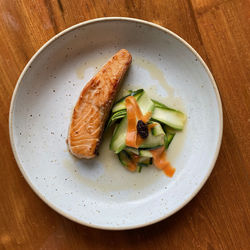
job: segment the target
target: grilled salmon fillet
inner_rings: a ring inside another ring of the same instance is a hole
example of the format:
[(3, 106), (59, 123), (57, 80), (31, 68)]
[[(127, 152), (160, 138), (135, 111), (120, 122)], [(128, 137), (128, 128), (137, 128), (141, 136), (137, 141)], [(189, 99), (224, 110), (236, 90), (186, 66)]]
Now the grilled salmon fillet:
[(101, 69), (86, 85), (83, 89), (77, 102), (74, 108), (68, 134), (68, 146), (71, 153), (78, 158), (84, 158), (89, 159), (94, 157), (97, 153), (98, 147), (100, 143), (105, 123), (107, 119), (121, 81), (130, 64), (131, 64), (132, 58), (128, 50), (122, 49), (115, 54)]

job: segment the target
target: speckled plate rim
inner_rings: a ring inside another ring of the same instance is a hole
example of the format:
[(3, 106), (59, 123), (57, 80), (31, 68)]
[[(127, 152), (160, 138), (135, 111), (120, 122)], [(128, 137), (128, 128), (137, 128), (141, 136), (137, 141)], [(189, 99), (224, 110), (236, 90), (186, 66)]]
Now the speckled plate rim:
[[(173, 32), (159, 25), (146, 21), (139, 19), (123, 17), (103, 17), (105, 18), (100, 18), (88, 20), (72, 26), (64, 30), (53, 37), (42, 46), (32, 57), (26, 65), (21, 74), (18, 80), (13, 93), (10, 106), (9, 115), (9, 132), (11, 145), (15, 159), (19, 168), (25, 179), (30, 186), (33, 190), (47, 205), (60, 214), (69, 219), (80, 224), (90, 227), (95, 228), (109, 230), (122, 230), (139, 228), (153, 224), (165, 219), (178, 211), (191, 201), (201, 189), (207, 180), (211, 173), (213, 169), (217, 159), (219, 152), (221, 144), (223, 131), (223, 114), (221, 100), (219, 92), (215, 81), (208, 67), (196, 50), (183, 39)], [(86, 26), (90, 24), (102, 22), (106, 22), (107, 21), (119, 21), (132, 22), (147, 25), (162, 31), (170, 35), (179, 41), (187, 47), (197, 58), (204, 68), (210, 79), (213, 85), (213, 88), (215, 93), (219, 111), (219, 137), (217, 142), (216, 149), (213, 159), (208, 172), (202, 181), (197, 187), (195, 191), (185, 200), (183, 202), (179, 207), (159, 218), (145, 223), (132, 226), (118, 227), (109, 227), (105, 226), (93, 225), (81, 220), (79, 220), (66, 213), (47, 200), (32, 183), (28, 176), (26, 174), (21, 162), (18, 157), (17, 151), (15, 147), (14, 140), (12, 125), (13, 121), (13, 113), (15, 102), (15, 98), (18, 91), (21, 86), (21, 83), (25, 74), (29, 67), (39, 54), (48, 46), (60, 37), (69, 32), (80, 27)]]

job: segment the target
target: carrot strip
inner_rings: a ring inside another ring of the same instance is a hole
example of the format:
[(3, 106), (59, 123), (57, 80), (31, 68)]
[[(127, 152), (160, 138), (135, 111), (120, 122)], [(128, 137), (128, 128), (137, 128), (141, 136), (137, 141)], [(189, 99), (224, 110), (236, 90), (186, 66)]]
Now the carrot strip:
[(151, 117), (152, 113), (153, 112), (148, 112), (144, 115), (146, 116), (142, 116), (139, 118), (137, 119), (144, 121), (142, 122), (147, 123)]
[(130, 170), (132, 172), (134, 172), (135, 171), (137, 167), (135, 162), (131, 161), (132, 162), (129, 162), (127, 167), (129, 171)]
[(127, 116), (128, 124), (126, 136), (126, 145), (132, 147), (136, 147), (137, 135), (137, 129), (136, 113), (134, 112), (134, 108), (133, 104), (131, 104), (130, 100), (126, 98), (125, 101), (126, 106), (127, 110)]
[(148, 125), (148, 129), (149, 131), (158, 124), (155, 123), (150, 124)]
[(139, 159), (139, 156), (134, 154), (132, 155), (132, 159), (128, 164), (128, 170), (132, 171), (133, 173), (137, 168), (137, 163)]
[(171, 166), (171, 165), (168, 161), (168, 164), (163, 170), (166, 175), (170, 177), (172, 177), (174, 174), (176, 170), (175, 168)]
[(126, 137), (126, 145), (131, 147), (138, 148), (141, 144), (143, 141), (143, 140), (137, 133), (137, 120), (142, 120), (145, 124), (149, 120), (151, 116), (151, 112), (147, 112), (144, 117), (143, 115), (138, 104), (136, 100), (133, 96), (130, 96), (125, 99), (125, 103), (127, 111), (127, 117), (128, 123)]
[(164, 172), (167, 176), (171, 177), (173, 176), (175, 172), (175, 167), (174, 169), (168, 161), (167, 162), (165, 148), (163, 145), (162, 147), (152, 150), (150, 150), (153, 156), (153, 161), (155, 166), (160, 169), (164, 171)]

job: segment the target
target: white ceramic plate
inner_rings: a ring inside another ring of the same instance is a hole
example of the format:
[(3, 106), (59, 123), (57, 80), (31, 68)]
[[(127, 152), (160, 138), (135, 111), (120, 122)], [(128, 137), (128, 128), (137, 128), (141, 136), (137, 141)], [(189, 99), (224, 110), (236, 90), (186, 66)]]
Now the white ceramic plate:
[[(85, 225), (105, 229), (126, 229), (140, 227), (154, 223), (170, 216), (190, 201), (202, 187), (213, 169), (219, 151), (222, 134), (222, 111), (220, 98), (214, 79), (200, 56), (183, 40), (175, 34), (160, 26), (140, 20), (127, 18), (101, 18), (78, 24), (58, 34), (48, 42), (35, 54), (22, 72), (13, 95), (10, 111), (10, 135), (13, 151), (20, 170), (31, 187), (48, 205), (61, 214), (72, 220)], [(177, 135), (169, 148), (168, 157), (177, 170), (173, 178), (168, 178), (154, 167), (144, 168), (142, 173), (131, 173), (122, 167), (115, 156), (108, 148), (108, 134), (101, 147), (99, 156), (92, 160), (78, 160), (71, 156), (67, 149), (66, 138), (72, 109), (82, 88), (108, 58), (121, 48), (126, 48), (133, 55), (133, 62), (123, 84), (124, 89), (145, 88), (151, 96), (185, 112), (188, 118), (185, 130)]]

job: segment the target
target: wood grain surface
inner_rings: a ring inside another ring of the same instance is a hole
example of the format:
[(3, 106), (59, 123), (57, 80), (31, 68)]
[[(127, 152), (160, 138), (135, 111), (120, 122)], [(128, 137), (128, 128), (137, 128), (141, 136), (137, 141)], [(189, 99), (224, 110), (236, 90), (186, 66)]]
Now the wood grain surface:
[[(250, 61), (250, 1), (246, 0), (100, 0), (93, 1), (88, 0), (0, 0), (0, 140), (1, 144), (0, 157), (0, 249), (138, 249), (250, 249)], [(20, 73), (33, 54), (49, 39), (62, 30), (77, 23), (90, 19), (105, 16), (125, 16), (139, 18), (157, 23), (175, 32), (190, 43), (200, 54), (209, 66), (216, 80), (222, 99), (224, 115), (224, 132), (221, 150), (215, 167), (208, 181), (196, 197), (178, 213), (159, 223), (140, 229), (116, 232), (98, 230), (79, 225), (66, 219), (52, 210), (35, 195), (22, 176), (14, 159), (9, 142), (8, 121), (9, 106), (13, 90)]]

